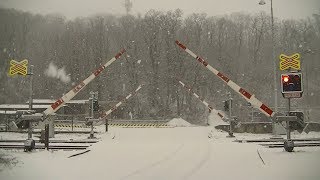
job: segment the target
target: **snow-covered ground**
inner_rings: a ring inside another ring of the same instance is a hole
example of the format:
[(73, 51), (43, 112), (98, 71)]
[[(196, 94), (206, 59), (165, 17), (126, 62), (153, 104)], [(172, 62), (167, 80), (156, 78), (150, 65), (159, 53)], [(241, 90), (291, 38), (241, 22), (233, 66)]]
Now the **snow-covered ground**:
[[(220, 125), (229, 125), (228, 123), (222, 120), (222, 118), (215, 113), (210, 113), (208, 117), (208, 124), (213, 127)], [(221, 111), (216, 111), (218, 112), (226, 117), (225, 113)]]
[[(15, 164), (10, 166), (1, 166), (0, 179), (7, 180), (25, 179), (40, 180), (49, 179), (60, 180), (64, 179), (68, 180), (75, 179), (79, 180), (86, 179), (135, 179), (139, 180), (148, 179), (170, 180), (185, 179), (254, 179), (287, 179), (294, 180), (309, 179), (320, 180), (320, 147), (296, 147), (294, 153), (287, 153), (281, 148), (270, 149), (257, 144), (233, 142), (235, 138), (226, 138), (227, 133), (217, 130), (212, 127), (198, 127), (194, 126), (188, 127), (162, 128), (122, 128), (110, 127), (108, 133), (103, 133), (104, 125), (95, 129), (101, 133), (97, 135), (99, 142), (88, 148), (90, 152), (70, 158), (67, 157), (82, 151), (55, 151), (37, 150), (27, 154), (21, 150), (0, 150), (0, 154), (4, 154), (13, 160)], [(88, 134), (58, 134), (54, 139), (87, 139)], [(237, 139), (248, 139), (269, 138), (270, 135), (239, 134), (235, 134)], [(26, 134), (9, 133), (10, 137), (4, 133), (0, 133), (1, 139), (24, 139)], [(303, 134), (303, 137), (320, 137), (320, 133)], [(182, 123), (183, 119), (172, 121)], [(300, 136), (296, 133), (293, 137)], [(258, 152), (265, 163), (259, 157)]]

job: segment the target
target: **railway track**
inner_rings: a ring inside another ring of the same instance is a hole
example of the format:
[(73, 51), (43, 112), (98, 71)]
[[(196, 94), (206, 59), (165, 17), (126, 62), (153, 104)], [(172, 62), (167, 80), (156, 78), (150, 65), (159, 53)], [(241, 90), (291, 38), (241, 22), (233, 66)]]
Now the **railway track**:
[[(310, 143), (296, 143), (295, 142), (294, 147), (313, 147), (320, 146), (320, 143), (318, 142), (314, 142)], [(270, 148), (283, 148), (284, 146), (284, 144), (276, 143), (270, 143), (266, 144), (259, 144), (262, 146)]]
[[(86, 143), (96, 143), (99, 141), (95, 140), (49, 140), (49, 143), (73, 143), (71, 144), (77, 143), (81, 144)], [(24, 140), (0, 140), (0, 143), (23, 143), (26, 141)], [(35, 140), (35, 143), (40, 143), (40, 140)]]
[[(285, 143), (286, 139), (252, 139), (250, 140), (236, 140), (233, 142), (244, 143), (260, 143), (259, 145), (269, 148), (284, 148), (284, 141)], [(294, 147), (313, 147), (320, 146), (320, 138), (309, 138), (305, 139), (292, 139), (293, 142), (294, 140)]]
[[(49, 149), (58, 150), (84, 150), (90, 146), (87, 145), (80, 145), (82, 146), (78, 145), (51, 145), (50, 144)], [(24, 149), (24, 145), (18, 144), (2, 144), (1, 146), (0, 144), (0, 149)], [(36, 144), (35, 149), (45, 149), (45, 146), (43, 145), (37, 145)]]
[[(74, 131), (70, 130), (71, 131), (67, 130), (55, 130), (55, 132), (54, 130), (55, 134), (64, 134), (66, 133), (71, 134), (69, 133), (76, 134), (90, 134), (90, 131), (78, 131), (72, 130)], [(0, 132), (5, 132), (20, 133), (29, 133), (25, 130), (9, 130), (11, 131), (0, 130)], [(32, 131), (32, 134), (41, 134), (41, 132), (39, 131)], [(94, 133), (99, 133), (96, 131), (94, 131)]]
[[(285, 139), (256, 139), (254, 140), (236, 140), (233, 142), (246, 143), (256, 143), (271, 142), (283, 142), (287, 140)], [(320, 138), (309, 138), (307, 139), (291, 139), (295, 142), (305, 142), (316, 141), (320, 141)]]

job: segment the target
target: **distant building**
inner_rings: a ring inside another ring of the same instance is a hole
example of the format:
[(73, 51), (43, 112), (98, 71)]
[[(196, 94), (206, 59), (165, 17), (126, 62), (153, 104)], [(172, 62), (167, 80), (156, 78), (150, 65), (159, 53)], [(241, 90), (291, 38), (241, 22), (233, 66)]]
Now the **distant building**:
[[(83, 114), (87, 113), (88, 109), (88, 100), (71, 100), (67, 103), (56, 112), (56, 114), (70, 115), (79, 114)], [(18, 111), (24, 111), (29, 109), (29, 104), (28, 106), (29, 101), (28, 101), (24, 104), (1, 104), (0, 107), (0, 117), (3, 115), (12, 115), (17, 114)], [(40, 113), (49, 108), (51, 104), (52, 104), (57, 100), (45, 99), (34, 99), (33, 101), (32, 110), (34, 110), (38, 113)]]
[[(56, 112), (56, 114), (73, 115), (80, 114), (84, 114), (88, 112), (88, 100), (71, 100), (68, 102)], [(37, 106), (40, 106), (47, 107), (43, 110), (39, 112), (42, 112), (57, 100), (47, 99), (34, 99), (33, 102), (34, 109), (37, 111)], [(28, 101), (25, 103), (27, 104), (30, 102)], [(1, 105), (0, 108), (1, 110)]]
[[(71, 119), (73, 118), (79, 120), (85, 120), (85, 117), (89, 116), (90, 107), (89, 100), (71, 100), (62, 106), (55, 114), (57, 119)], [(19, 112), (17, 111), (27, 111), (29, 108), (29, 100), (24, 104), (0, 104), (0, 121), (8, 118), (11, 119), (15, 117)], [(51, 106), (56, 100), (50, 99), (33, 99), (33, 103), (32, 110), (34, 110), (38, 113), (41, 113)], [(124, 103), (113, 112), (109, 116), (109, 118), (114, 119), (120, 119), (129, 118), (129, 112), (126, 106), (128, 104)], [(96, 112), (98, 117), (103, 116), (103, 113), (107, 111), (116, 105), (120, 100), (118, 101), (99, 101), (99, 110)]]

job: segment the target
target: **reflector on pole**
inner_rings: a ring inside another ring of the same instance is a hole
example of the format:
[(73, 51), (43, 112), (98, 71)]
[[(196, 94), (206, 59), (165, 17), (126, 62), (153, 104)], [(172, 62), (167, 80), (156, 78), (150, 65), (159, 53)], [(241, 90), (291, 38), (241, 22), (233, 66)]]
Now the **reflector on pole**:
[(257, 108), (263, 113), (268, 116), (269, 116), (273, 117), (275, 113), (267, 106), (264, 104), (253, 95), (249, 93), (249, 92), (242, 88), (232, 81), (226, 76), (211, 66), (203, 59), (195, 54), (179, 41), (175, 41), (176, 44), (194, 58), (202, 64), (207, 68), (213, 73), (216, 75), (222, 80), (230, 87), (236, 92), (246, 99), (246, 101), (250, 102), (253, 106)]
[(179, 81), (180, 84), (184, 87), (190, 92), (204, 104), (209, 110), (210, 111), (212, 111), (216, 114), (222, 119), (224, 119), (224, 116), (215, 109), (210, 105), (202, 98), (194, 92), (192, 91), (191, 87), (185, 85), (183, 82)]
[(140, 85), (135, 91), (131, 93), (122, 100), (119, 102), (112, 108), (106, 112), (105, 112), (103, 116), (99, 118), (100, 120), (104, 118), (110, 114), (117, 109), (120, 105), (124, 103), (130, 98), (136, 94), (142, 87), (142, 85)]
[(107, 64), (102, 65), (97, 69), (87, 78), (81, 82), (71, 90), (59, 99), (43, 112), (43, 116), (44, 116), (43, 120), (49, 115), (55, 112), (62, 107), (65, 103), (69, 101), (87, 85), (96, 77), (107, 67), (112, 64), (115, 60), (119, 59), (121, 55), (125, 52), (125, 49), (122, 49), (118, 54), (106, 63)]

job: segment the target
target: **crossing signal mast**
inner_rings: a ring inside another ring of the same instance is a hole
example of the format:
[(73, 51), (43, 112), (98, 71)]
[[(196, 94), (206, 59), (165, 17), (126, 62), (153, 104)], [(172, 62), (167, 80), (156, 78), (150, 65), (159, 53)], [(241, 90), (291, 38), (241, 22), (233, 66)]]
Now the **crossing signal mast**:
[(291, 98), (301, 98), (303, 93), (302, 78), (302, 73), (300, 72), (301, 68), (300, 64), (300, 54), (296, 53), (290, 56), (283, 54), (279, 55), (280, 63), (280, 70), (287, 70), (288, 72), (281, 75), (281, 88), (283, 97), (288, 99), (288, 111), (287, 116), (277, 116), (279, 122), (286, 121), (286, 129), (287, 139), (284, 143), (284, 147), (287, 152), (292, 152), (294, 148), (294, 142), (291, 138), (291, 130), (297, 130), (300, 132), (302, 132), (305, 126), (303, 112), (295, 111), (291, 111)]

